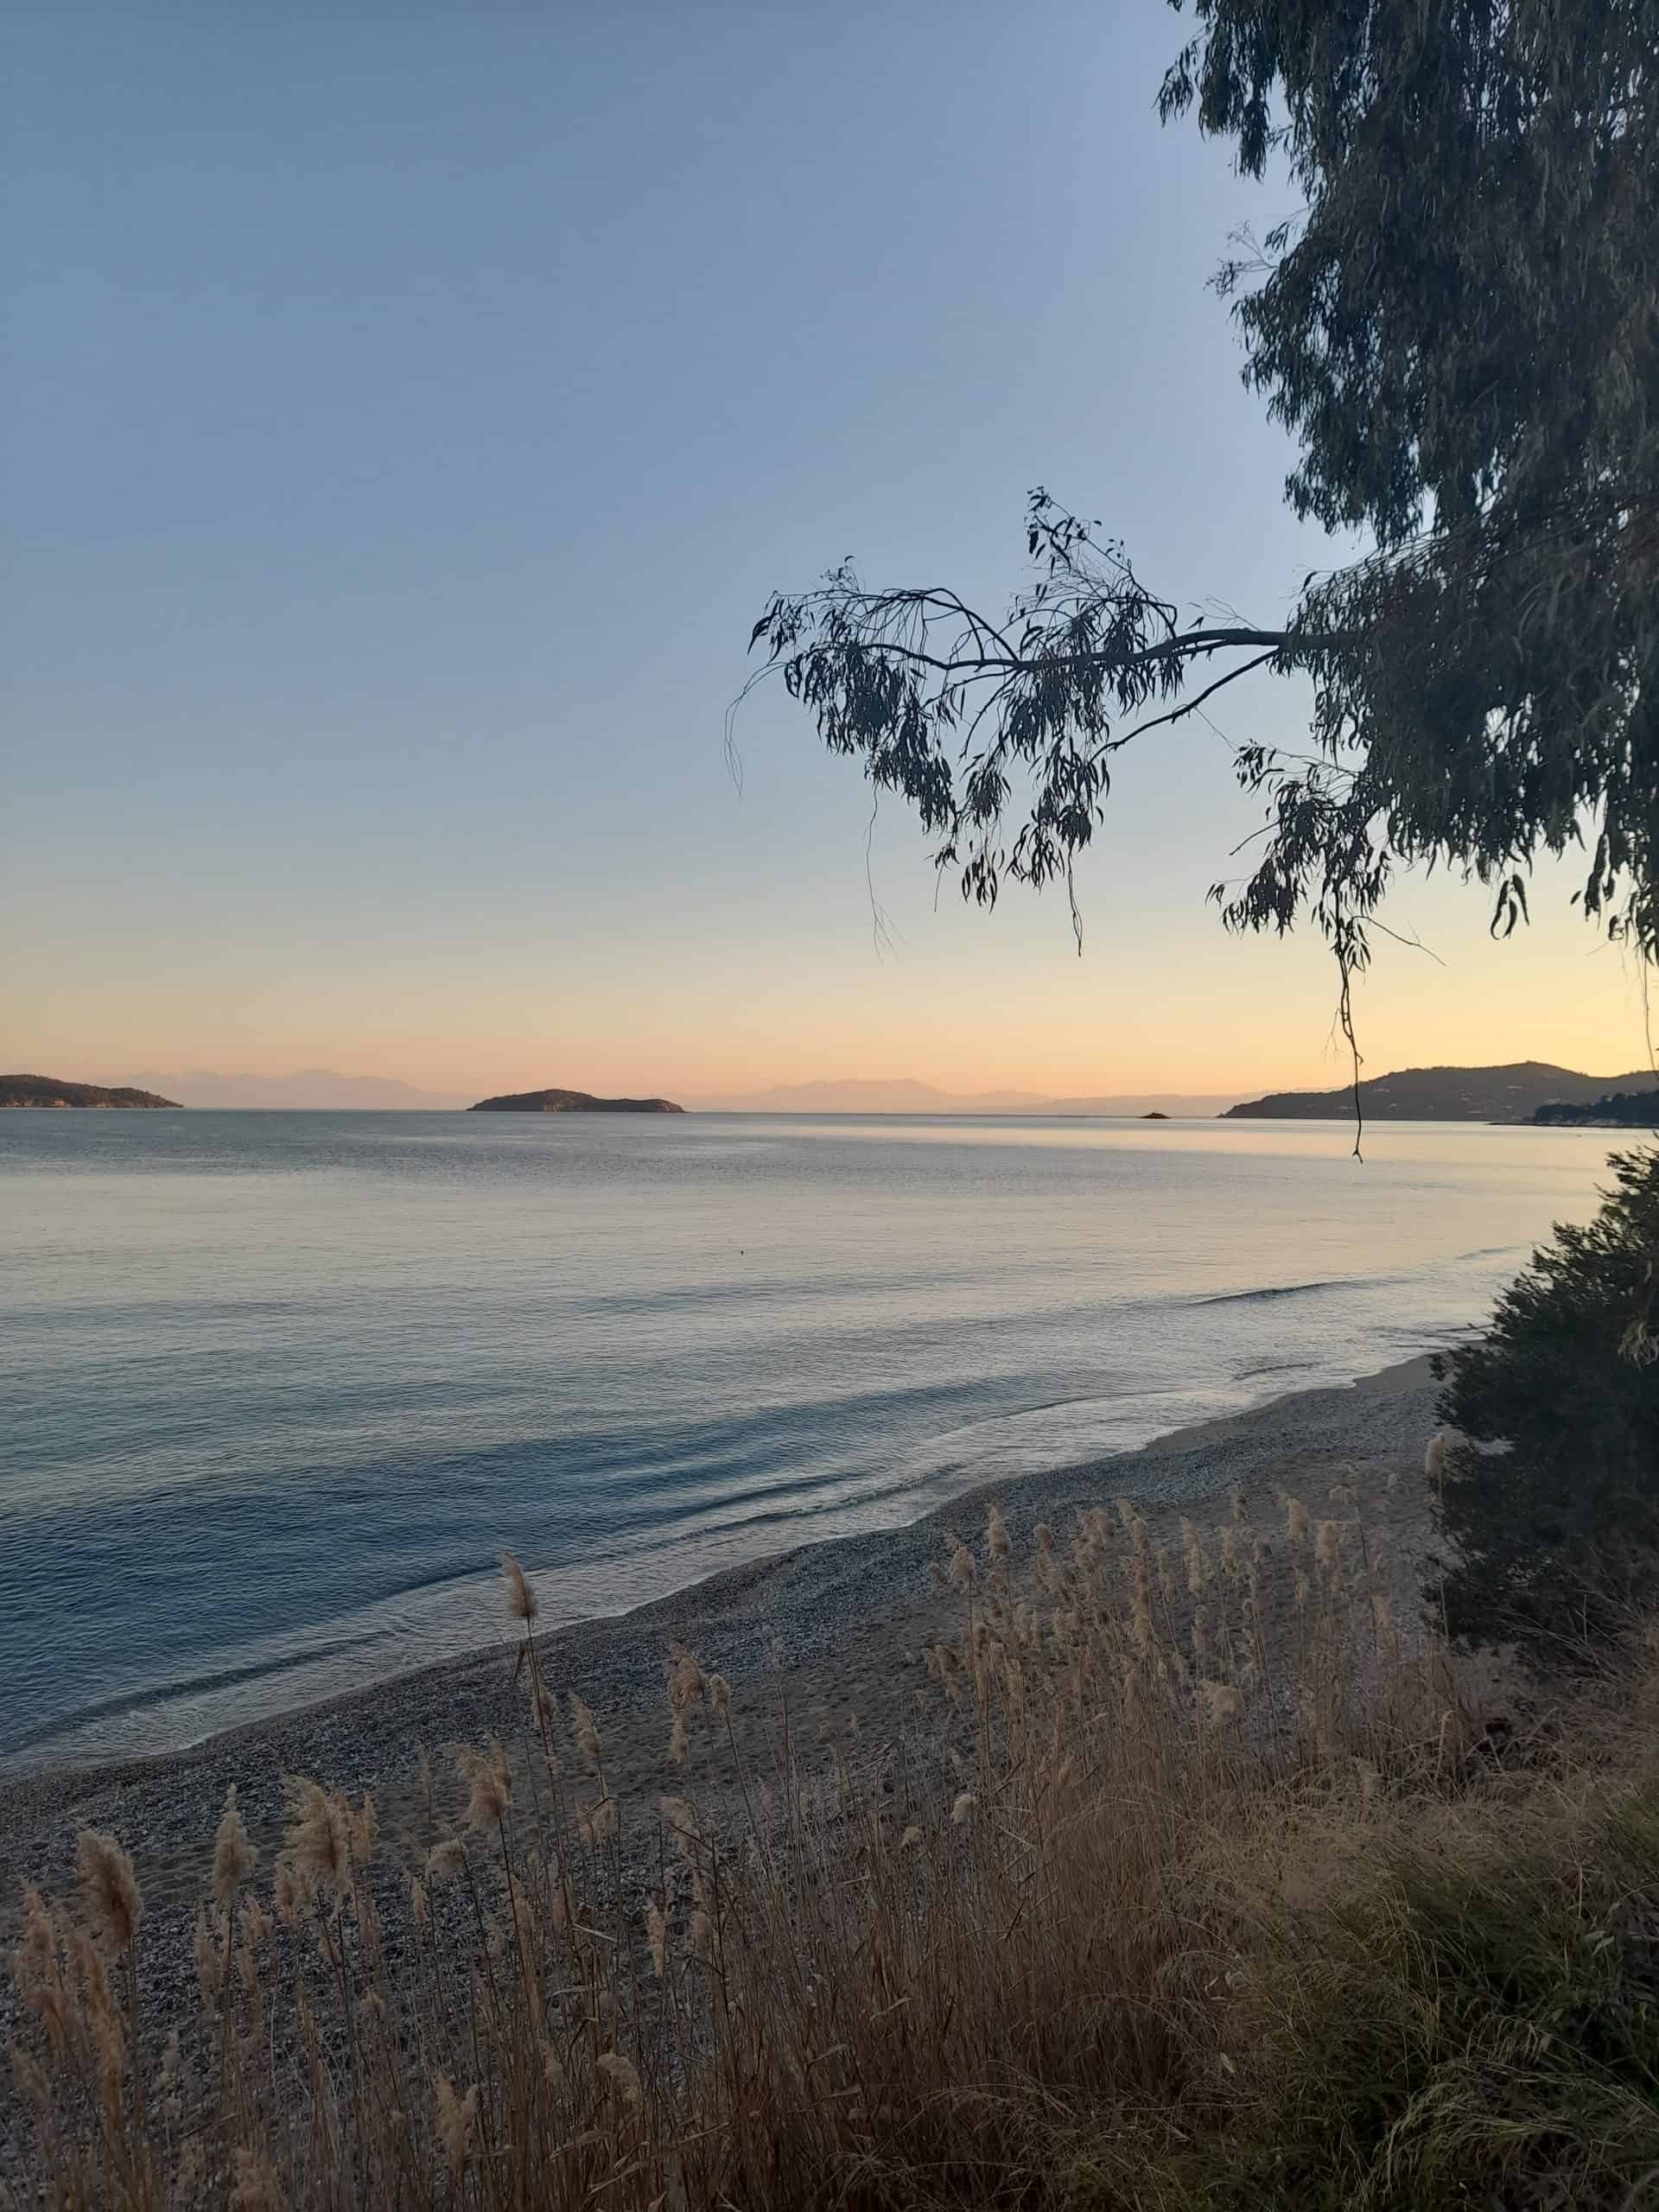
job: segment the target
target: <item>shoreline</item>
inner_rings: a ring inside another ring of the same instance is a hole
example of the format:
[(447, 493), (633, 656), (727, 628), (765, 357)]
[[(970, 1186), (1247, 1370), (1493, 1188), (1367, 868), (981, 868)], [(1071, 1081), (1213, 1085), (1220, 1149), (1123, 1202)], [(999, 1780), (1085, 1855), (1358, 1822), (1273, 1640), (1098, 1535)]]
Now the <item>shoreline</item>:
[[(620, 1615), (587, 1618), (538, 1635), (537, 1649), (550, 1683), (585, 1698), (645, 1798), (662, 1786), (662, 1664), (671, 1643), (683, 1643), (732, 1681), (734, 1708), (757, 1722), (783, 1699), (824, 1732), (851, 1714), (892, 1719), (895, 1695), (906, 1701), (920, 1675), (904, 1665), (950, 1610), (928, 1586), (927, 1564), (943, 1556), (943, 1530), (975, 1531), (994, 1496), (1019, 1543), (1039, 1519), (1069, 1526), (1075, 1508), (1128, 1495), (1150, 1520), (1207, 1519), (1237, 1484), (1258, 1510), (1278, 1489), (1357, 1480), (1373, 1523), (1398, 1521), (1410, 1551), (1421, 1534), (1421, 1488), (1394, 1490), (1403, 1471), (1420, 1471), (1435, 1392), (1426, 1352), (1337, 1386), (1282, 1394), (1251, 1408), (1174, 1429), (1137, 1448), (974, 1486), (903, 1526), (803, 1544), (722, 1570)], [(108, 1827), (126, 1840), (158, 1905), (191, 1896), (226, 1787), (234, 1781), (245, 1816), (268, 1858), (281, 1828), (283, 1775), (308, 1772), (334, 1787), (375, 1793), (384, 1828), (412, 1820), (415, 1772), (423, 1747), (437, 1767), (444, 1747), (512, 1736), (520, 1726), (521, 1694), (512, 1680), (512, 1649), (499, 1612), (496, 1643), (236, 1726), (169, 1753), (0, 1775), (0, 1921), (10, 1917), (24, 1881), (66, 1885), (79, 1826)]]

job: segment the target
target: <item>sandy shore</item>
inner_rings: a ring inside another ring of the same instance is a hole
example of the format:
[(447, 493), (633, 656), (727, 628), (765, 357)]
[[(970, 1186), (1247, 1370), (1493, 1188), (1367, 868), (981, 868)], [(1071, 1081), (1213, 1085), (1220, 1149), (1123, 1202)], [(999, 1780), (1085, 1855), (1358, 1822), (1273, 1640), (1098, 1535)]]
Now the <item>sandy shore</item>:
[[(728, 1572), (625, 1616), (565, 1626), (540, 1639), (546, 1678), (561, 1692), (577, 1691), (594, 1710), (605, 1738), (607, 1772), (625, 1817), (677, 1783), (665, 1763), (664, 1655), (678, 1641), (730, 1680), (737, 1728), (771, 1731), (785, 1704), (796, 1732), (897, 1732), (923, 1678), (918, 1649), (952, 1618), (927, 1579), (930, 1562), (944, 1558), (945, 1531), (977, 1532), (989, 1494), (1000, 1502), (1018, 1548), (1039, 1520), (1065, 1535), (1079, 1508), (1128, 1496), (1162, 1539), (1185, 1512), (1202, 1526), (1224, 1519), (1235, 1485), (1265, 1522), (1281, 1486), (1322, 1511), (1332, 1483), (1352, 1484), (1367, 1525), (1407, 1581), (1426, 1533), (1421, 1452), (1433, 1424), (1434, 1388), (1425, 1356), (1340, 1388), (1288, 1395), (1245, 1414), (1173, 1432), (1143, 1448), (1006, 1482), (958, 1497), (911, 1527), (798, 1548)], [(525, 1706), (504, 1621), (496, 1647), (226, 1733), (167, 1758), (19, 1777), (0, 1784), (0, 1927), (12, 1922), (24, 1882), (62, 1891), (73, 1879), (74, 1834), (84, 1824), (111, 1830), (127, 1842), (137, 1866), (160, 1955), (188, 1957), (188, 1926), (203, 1888), (218, 1812), (232, 1782), (268, 1866), (280, 1834), (283, 1776), (307, 1772), (337, 1788), (372, 1791), (391, 1853), (416, 1864), (424, 1854), (432, 1818), (416, 1781), (423, 1747), (438, 1777), (440, 1820), (452, 1816), (459, 1796), (450, 1747), (521, 1736)]]

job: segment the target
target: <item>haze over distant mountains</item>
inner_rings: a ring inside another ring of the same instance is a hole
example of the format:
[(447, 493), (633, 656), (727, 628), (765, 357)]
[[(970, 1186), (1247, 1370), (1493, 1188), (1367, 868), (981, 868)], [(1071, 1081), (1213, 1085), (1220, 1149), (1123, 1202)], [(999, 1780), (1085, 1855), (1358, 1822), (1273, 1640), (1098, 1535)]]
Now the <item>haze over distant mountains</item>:
[[(1239, 1092), (1194, 1094), (1162, 1090), (1062, 1096), (1010, 1089), (958, 1094), (914, 1078), (842, 1078), (699, 1095), (681, 1094), (686, 1111), (808, 1114), (1074, 1116), (1351, 1119), (1354, 1098), (1350, 1085), (1241, 1099)], [(1649, 1093), (1659, 1081), (1649, 1071), (1610, 1076), (1588, 1075), (1547, 1063), (1529, 1061), (1499, 1066), (1408, 1069), (1363, 1081), (1364, 1116), (1372, 1120), (1523, 1122), (1549, 1103), (1586, 1108), (1612, 1092)], [(189, 1107), (202, 1109), (449, 1111), (472, 1106), (472, 1096), (423, 1090), (397, 1078), (311, 1068), (276, 1076), (211, 1071), (133, 1071), (124, 1077), (132, 1084)]]
[(185, 1072), (142, 1071), (131, 1078), (136, 1084), (156, 1089), (186, 1106), (202, 1109), (440, 1110), (463, 1108), (472, 1102), (466, 1096), (424, 1090), (391, 1077), (344, 1075), (330, 1070), (312, 1068), (277, 1076), (230, 1074), (200, 1070)]
[(953, 1094), (913, 1078), (834, 1079), (684, 1098), (690, 1110), (728, 1111), (968, 1115), (1031, 1114), (1137, 1116), (1154, 1109), (1173, 1116), (1212, 1116), (1237, 1097), (1237, 1092), (1198, 1095), (1160, 1091), (1058, 1098), (1033, 1091), (995, 1090), (973, 1094)]

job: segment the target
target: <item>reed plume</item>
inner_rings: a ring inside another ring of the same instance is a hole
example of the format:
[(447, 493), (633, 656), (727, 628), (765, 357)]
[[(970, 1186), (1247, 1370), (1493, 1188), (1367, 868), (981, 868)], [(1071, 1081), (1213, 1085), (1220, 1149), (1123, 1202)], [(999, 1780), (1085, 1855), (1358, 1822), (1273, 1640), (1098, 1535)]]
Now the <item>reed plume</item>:
[(451, 2080), (441, 2073), (435, 2077), (435, 2093), (438, 2122), (446, 2148), (451, 2179), (458, 2183), (465, 2168), (478, 2108), (478, 2089), (475, 2084), (459, 2098)]
[(466, 1816), (468, 1827), (480, 1834), (490, 1834), (499, 1829), (512, 1802), (512, 1776), (499, 1743), (493, 1743), (486, 1752), (464, 1746), (457, 1755), (457, 1769), (470, 1789)]
[(289, 1815), (284, 1838), (286, 1853), (296, 1874), (308, 1888), (339, 1896), (349, 1884), (352, 1863), (352, 1846), (348, 1820), (343, 1802), (309, 1777), (291, 1776), (284, 1778), (283, 1789)]
[(668, 1664), (668, 1692), (671, 1711), (681, 1715), (702, 1705), (704, 1691), (704, 1677), (694, 1656), (683, 1647), (676, 1646), (671, 1649)]
[(84, 1906), (95, 1929), (117, 1954), (126, 1952), (132, 1944), (143, 1910), (143, 1902), (129, 1855), (115, 1838), (103, 1832), (84, 1827), (77, 1837), (77, 1853), (80, 1886)]
[(639, 2107), (643, 2101), (642, 2085), (637, 2069), (630, 2060), (620, 2053), (611, 2051), (601, 2054), (596, 2061), (596, 2069), (620, 2103), (629, 2109)]
[(237, 1891), (253, 1872), (258, 1856), (249, 1838), (238, 1806), (237, 1786), (233, 1782), (228, 1788), (221, 1816), (215, 1834), (212, 1877), (213, 1895), (221, 1907), (228, 1908)]
[(539, 1612), (539, 1601), (534, 1590), (529, 1583), (520, 1563), (514, 1555), (504, 1550), (499, 1556), (509, 1617), (528, 1625), (535, 1621)]
[(599, 1732), (591, 1710), (578, 1694), (571, 1693), (569, 1699), (573, 1740), (591, 1771), (598, 1772), (601, 1761), (601, 1745)]

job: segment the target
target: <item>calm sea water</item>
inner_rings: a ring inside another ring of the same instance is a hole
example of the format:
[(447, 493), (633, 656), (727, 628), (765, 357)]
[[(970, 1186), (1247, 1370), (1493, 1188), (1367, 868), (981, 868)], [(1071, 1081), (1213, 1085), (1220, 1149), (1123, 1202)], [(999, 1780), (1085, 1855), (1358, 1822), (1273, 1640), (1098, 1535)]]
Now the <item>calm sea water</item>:
[(150, 1751), (486, 1639), (495, 1631), (494, 1558), (505, 1544), (534, 1569), (550, 1621), (624, 1608), (747, 1556), (911, 1518), (965, 1484), (1133, 1445), (1180, 1422), (1371, 1370), (1467, 1331), (1551, 1221), (1589, 1213), (1611, 1141), (1598, 1133), (1387, 1126), (1358, 1166), (1335, 1125), (194, 1113), (0, 1114), (0, 1759), (31, 1762)]

